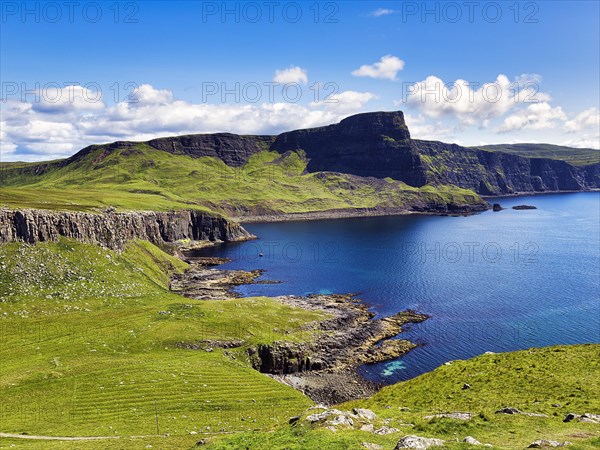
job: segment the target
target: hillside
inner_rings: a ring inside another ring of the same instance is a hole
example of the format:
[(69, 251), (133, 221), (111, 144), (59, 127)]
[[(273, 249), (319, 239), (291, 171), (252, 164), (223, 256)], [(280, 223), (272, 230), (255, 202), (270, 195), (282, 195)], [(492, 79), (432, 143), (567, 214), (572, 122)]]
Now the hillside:
[(600, 162), (600, 150), (589, 148), (576, 148), (564, 146), (544, 144), (520, 143), (518, 144), (508, 144), (488, 145), (471, 148), (488, 151), (507, 153), (529, 158), (543, 158), (561, 160), (577, 166), (596, 164)]
[[(0, 245), (0, 396), (2, 400), (1, 432), (57, 436), (151, 436), (125, 444), (123, 448), (144, 448), (148, 443), (160, 448), (190, 448), (205, 433), (267, 428), (310, 406), (312, 402), (300, 393), (252, 369), (246, 358), (247, 346), (284, 339), (311, 339), (312, 333), (298, 329), (302, 324), (322, 318), (318, 312), (290, 307), (268, 298), (252, 298), (203, 302), (187, 299), (168, 290), (170, 274), (185, 271), (187, 264), (166, 254), (146, 241), (132, 241), (122, 253), (64, 239), (58, 242), (32, 245), (15, 243)], [(241, 342), (236, 348), (227, 349), (219, 342)], [(52, 442), (32, 442), (38, 448), (51, 448)], [(108, 448), (106, 442), (90, 442), (91, 448)], [(87, 448), (84, 442), (74, 442), (70, 448)], [(7, 440), (0, 438), (0, 447), (8, 446)], [(157, 436), (156, 419), (161, 436)], [(19, 440), (19, 447), (27, 444)]]
[[(600, 416), (600, 345), (577, 345), (525, 350), (511, 353), (483, 355), (466, 361), (453, 361), (417, 378), (386, 387), (371, 398), (339, 405), (335, 408), (340, 411), (327, 418), (306, 420), (309, 415), (323, 413), (326, 409), (307, 410), (295, 424), (277, 428), (274, 433), (247, 433), (215, 440), (210, 449), (242, 448), (251, 449), (298, 449), (309, 448), (346, 449), (365, 449), (365, 443), (380, 445), (382, 450), (392, 450), (403, 435), (413, 435), (447, 441), (443, 448), (458, 449), (474, 448), (471, 444), (457, 442), (470, 436), (497, 449), (524, 449), (537, 440), (546, 440), (571, 443), (568, 448), (574, 450), (600, 448), (600, 430), (598, 422), (574, 419), (568, 422), (563, 421), (569, 413), (581, 414), (591, 413)], [(353, 408), (367, 409), (376, 414), (375, 418), (352, 415)], [(518, 409), (514, 414), (496, 413), (507, 407)], [(351, 418), (353, 425), (340, 423), (339, 415)], [(448, 417), (432, 416), (461, 412)], [(387, 430), (378, 434), (371, 430)], [(331, 425), (337, 419), (338, 425)]]
[(391, 179), (368, 178), (336, 172), (307, 172), (308, 161), (303, 151), (280, 153), (264, 150), (250, 156), (242, 166), (232, 167), (216, 156), (193, 156), (159, 150), (146, 143), (116, 143), (111, 145), (88, 147), (67, 160), (44, 164), (29, 164), (0, 170), (0, 206), (91, 211), (112, 206), (124, 210), (147, 210), (196, 209), (216, 212), (242, 219), (247, 216), (266, 215), (280, 216), (284, 214), (344, 210), (404, 211), (463, 212), (486, 209), (487, 205), (473, 192), (453, 186), (429, 186), (416, 187)]
[(123, 210), (146, 210), (197, 209), (216, 212), (236, 218), (271, 219), (293, 213), (382, 214), (405, 212), (458, 213), (488, 208), (478, 195), (496, 195), (533, 192), (548, 192), (596, 189), (600, 187), (600, 163), (588, 165), (571, 165), (572, 160), (581, 163), (590, 161), (589, 152), (563, 148), (551, 151), (550, 158), (538, 158), (542, 151), (532, 153), (536, 158), (523, 157), (526, 152), (520, 150), (515, 154), (462, 147), (457, 145), (411, 139), (402, 111), (357, 114), (327, 127), (290, 131), (277, 136), (242, 136), (225, 133), (162, 138), (144, 142), (120, 142), (89, 146), (67, 159), (41, 163), (7, 163), (0, 165), (0, 206), (89, 211), (113, 206)]
[[(96, 441), (40, 441), (0, 437), (0, 447), (102, 449), (114, 445), (105, 438), (119, 436), (119, 448), (191, 448), (203, 438), (208, 445), (204, 448), (299, 449), (309, 448), (360, 449), (363, 442), (377, 443), (390, 450), (406, 433), (448, 440), (470, 436), (501, 449), (523, 448), (538, 438), (572, 442), (573, 450), (600, 448), (599, 425), (576, 420), (564, 424), (566, 414), (600, 413), (600, 345), (563, 346), (481, 356), (467, 361), (456, 361), (409, 381), (386, 387), (371, 398), (340, 405), (337, 409), (368, 408), (378, 416), (373, 420), (354, 419), (355, 427), (335, 425), (335, 433), (323, 419), (311, 425), (303, 418), (324, 411), (310, 408), (315, 404), (297, 391), (254, 370), (246, 352), (250, 346), (285, 341), (316, 340), (319, 332), (304, 324), (329, 318), (319, 312), (284, 305), (275, 299), (256, 298), (204, 301), (190, 300), (168, 290), (169, 275), (187, 269), (187, 265), (146, 242), (133, 240), (121, 253), (64, 239), (56, 243), (0, 245), (0, 328), (3, 345), (0, 349), (0, 394), (2, 398), (2, 433), (54, 436), (104, 436)], [(469, 420), (425, 416), (459, 411), (473, 414)], [(494, 414), (504, 406), (546, 416)], [(386, 426), (393, 430), (385, 435), (357, 429), (370, 422), (376, 430)], [(297, 414), (304, 417), (291, 427), (287, 422)], [(467, 448), (466, 444), (449, 444), (446, 448)]]

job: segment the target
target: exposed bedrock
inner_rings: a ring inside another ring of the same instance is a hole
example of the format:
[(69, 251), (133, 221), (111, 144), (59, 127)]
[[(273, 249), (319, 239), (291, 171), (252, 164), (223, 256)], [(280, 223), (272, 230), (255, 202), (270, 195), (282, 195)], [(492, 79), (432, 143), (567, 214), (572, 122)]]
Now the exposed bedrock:
[(106, 212), (97, 214), (76, 212), (59, 212), (40, 210), (14, 210), (2, 209), (0, 213), (0, 243), (17, 242), (25, 242), (33, 244), (38, 242), (55, 241), (60, 237), (72, 238), (80, 242), (98, 244), (114, 249), (122, 249), (126, 242), (133, 239), (145, 239), (157, 245), (162, 245), (182, 240), (222, 242), (236, 241), (249, 239), (254, 237), (238, 224), (217, 216), (198, 211), (154, 212)]

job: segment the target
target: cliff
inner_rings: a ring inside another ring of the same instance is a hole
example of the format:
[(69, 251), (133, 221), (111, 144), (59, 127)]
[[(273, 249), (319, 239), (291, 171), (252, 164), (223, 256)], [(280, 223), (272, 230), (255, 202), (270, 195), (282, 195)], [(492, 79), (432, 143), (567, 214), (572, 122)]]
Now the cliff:
[(364, 177), (391, 178), (402, 181), (412, 186), (421, 186), (426, 184), (426, 174), (416, 149), (412, 143), (409, 131), (405, 123), (403, 112), (380, 112), (359, 114), (347, 118), (336, 124), (318, 128), (298, 130), (280, 134), (270, 148), (279, 152), (303, 150), (309, 160), (307, 168), (309, 172), (319, 172), (326, 171), (346, 173)]
[(427, 179), (429, 183), (444, 184), (452, 184), (472, 190), (482, 195), (490, 195), (566, 191), (582, 191), (600, 188), (600, 164), (593, 164), (585, 166), (575, 166), (561, 160), (545, 158), (531, 158), (499, 152), (494, 152), (462, 147), (457, 145), (433, 141), (412, 140), (416, 147), (427, 170)]
[(249, 239), (254, 237), (239, 225), (222, 218), (198, 211), (156, 212), (110, 212), (99, 214), (72, 212), (58, 212), (39, 210), (12, 210), (2, 209), (0, 213), (0, 243), (17, 242), (21, 241), (33, 244), (37, 242), (56, 241), (60, 237), (71, 238), (81, 242), (99, 244), (115, 250), (122, 249), (126, 242), (133, 239), (147, 240), (158, 246), (189, 238), (194, 241), (230, 242)]
[(224, 161), (228, 165), (234, 167), (238, 167), (244, 164), (250, 156), (261, 151), (267, 150), (276, 138), (273, 136), (250, 136), (238, 135), (227, 133), (211, 134), (191, 135), (156, 139), (148, 142), (151, 147), (171, 153), (188, 155), (194, 157), (208, 156), (217, 157)]

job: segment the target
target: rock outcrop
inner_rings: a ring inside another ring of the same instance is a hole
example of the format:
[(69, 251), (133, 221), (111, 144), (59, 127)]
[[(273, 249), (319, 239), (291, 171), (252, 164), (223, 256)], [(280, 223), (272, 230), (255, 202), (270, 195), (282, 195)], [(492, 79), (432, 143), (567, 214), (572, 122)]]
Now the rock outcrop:
[(49, 241), (56, 241), (61, 237), (71, 238), (81, 242), (99, 244), (115, 250), (122, 249), (126, 242), (133, 239), (147, 240), (156, 245), (162, 245), (182, 240), (222, 242), (239, 241), (254, 237), (238, 224), (229, 221), (224, 218), (199, 211), (153, 212), (106, 212), (97, 214), (76, 212), (59, 212), (40, 210), (15, 210), (1, 209), (0, 214), (0, 243), (17, 242), (35, 243)]
[(395, 112), (379, 112), (359, 114), (347, 118), (336, 124), (318, 128), (297, 130), (279, 134), (270, 149), (280, 152), (303, 150), (309, 160), (307, 168), (309, 172), (340, 172), (364, 177), (391, 178), (403, 181), (412, 186), (421, 186), (427, 183), (425, 167), (419, 156), (417, 148), (413, 145), (402, 111)]
[(494, 195), (526, 193), (570, 191), (581, 191), (600, 188), (600, 163), (586, 166), (574, 166), (564, 161), (544, 158), (530, 158), (498, 152), (486, 151), (433, 141), (412, 140), (427, 168), (427, 181), (440, 184), (451, 184), (472, 190), (481, 195)]
[(237, 167), (243, 165), (251, 155), (268, 149), (275, 139), (275, 136), (251, 136), (239, 135), (228, 133), (218, 133), (212, 134), (190, 135), (155, 139), (148, 142), (151, 147), (171, 153), (188, 155), (194, 157), (208, 156), (217, 157), (224, 161), (228, 166)]

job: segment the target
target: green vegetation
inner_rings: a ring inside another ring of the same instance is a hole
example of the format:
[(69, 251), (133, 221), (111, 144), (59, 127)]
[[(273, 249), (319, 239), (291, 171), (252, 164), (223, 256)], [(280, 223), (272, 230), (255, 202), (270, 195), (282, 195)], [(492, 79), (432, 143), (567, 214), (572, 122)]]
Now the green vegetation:
[(548, 158), (552, 159), (563, 160), (574, 165), (586, 165), (600, 163), (600, 150), (588, 148), (577, 148), (547, 144), (533, 144), (521, 143), (519, 144), (507, 144), (489, 145), (474, 147), (478, 149), (487, 151), (508, 153), (530, 158)]
[[(312, 333), (298, 330), (302, 324), (322, 318), (318, 313), (285, 306), (273, 299), (253, 298), (206, 302), (190, 300), (174, 294), (167, 289), (169, 273), (183, 270), (187, 265), (146, 242), (133, 242), (121, 254), (95, 246), (63, 240), (39, 245), (7, 244), (0, 247), (0, 363), (1, 432), (57, 436), (136, 436), (155, 435), (157, 415), (160, 434), (171, 434), (170, 438), (156, 436), (132, 441), (123, 448), (144, 448), (148, 443), (160, 448), (189, 448), (205, 434), (269, 428), (302, 411), (313, 403), (300, 393), (253, 370), (246, 357), (246, 349), (251, 345), (285, 339), (312, 339)], [(32, 441), (26, 444), (40, 448), (109, 448), (107, 441), (60, 443)], [(211, 342), (212, 350), (186, 348), (182, 343), (194, 345), (205, 340), (218, 341), (242, 340), (241, 347), (225, 350)], [(0, 447), (12, 443), (15, 439), (1, 439)]]
[[(247, 356), (248, 346), (276, 341), (316, 339), (317, 335), (302, 326), (324, 316), (318, 313), (289, 307), (269, 298), (234, 299), (221, 301), (194, 301), (169, 292), (167, 285), (170, 273), (185, 270), (186, 264), (146, 242), (134, 241), (121, 253), (63, 239), (57, 243), (1, 245), (0, 249), (0, 387), (2, 432), (48, 436), (119, 436), (118, 440), (61, 442), (0, 438), (0, 447), (90, 449), (121, 448), (192, 448), (201, 438), (208, 439), (208, 448), (291, 449), (359, 449), (362, 442), (379, 443), (390, 450), (405, 433), (450, 440), (470, 435), (497, 448), (523, 448), (537, 438), (574, 442), (571, 450), (600, 448), (600, 433), (597, 424), (561, 421), (567, 413), (600, 413), (600, 345), (561, 346), (502, 354), (483, 355), (468, 361), (456, 361), (410, 381), (389, 386), (371, 398), (342, 405), (338, 409), (369, 408), (377, 414), (376, 427), (387, 425), (400, 430), (387, 436), (339, 427), (337, 432), (301, 421), (295, 427), (287, 424), (289, 417), (305, 413), (314, 403), (300, 393), (251, 369)], [(472, 420), (426, 419), (425, 415), (457, 411), (474, 413)], [(549, 417), (495, 414), (495, 410), (508, 406)], [(221, 349), (217, 342), (241, 341), (238, 348)], [(465, 444), (450, 444), (447, 448), (466, 448)], [(463, 383), (470, 383), (471, 389), (462, 390)]]
[(140, 143), (133, 147), (109, 151), (100, 146), (77, 159), (37, 164), (9, 164), (0, 166), (0, 205), (13, 208), (26, 207), (46, 209), (89, 210), (111, 206), (124, 210), (204, 209), (232, 215), (239, 211), (280, 212), (287, 213), (321, 211), (349, 208), (405, 207), (421, 203), (444, 204), (450, 202), (457, 204), (469, 204), (483, 201), (472, 191), (451, 186), (415, 188), (398, 181), (383, 183), (379, 180), (355, 177), (336, 173), (306, 173), (306, 160), (303, 152), (291, 152), (281, 155), (276, 152), (264, 151), (252, 156), (244, 166), (236, 168), (228, 166), (218, 158), (210, 157), (193, 158), (188, 156), (171, 154)]
[[(335, 432), (301, 421), (298, 425), (281, 427), (273, 433), (245, 433), (216, 440), (210, 448), (286, 449), (323, 448), (331, 449), (362, 448), (361, 442), (370, 442), (382, 445), (386, 449), (392, 449), (401, 437), (408, 434), (452, 440), (472, 436), (482, 443), (489, 443), (500, 449), (523, 449), (536, 439), (544, 439), (573, 442), (569, 449), (600, 449), (600, 430), (597, 424), (576, 422), (563, 423), (566, 413), (600, 413), (600, 344), (552, 347), (501, 354), (483, 355), (467, 361), (456, 361), (414, 379), (386, 387), (370, 399), (351, 402), (338, 406), (339, 410), (350, 410), (355, 407), (370, 409), (377, 414), (376, 429), (388, 418), (388, 427), (399, 428), (398, 432), (382, 436), (341, 427)], [(475, 416), (469, 421), (446, 418), (428, 419), (424, 416), (450, 412), (470, 412)], [(545, 414), (549, 417), (535, 417), (519, 414), (494, 414), (497, 410), (509, 406), (527, 412)], [(444, 448), (473, 448), (467, 444), (451, 443)], [(468, 383), (472, 388), (463, 390), (464, 383)]]

